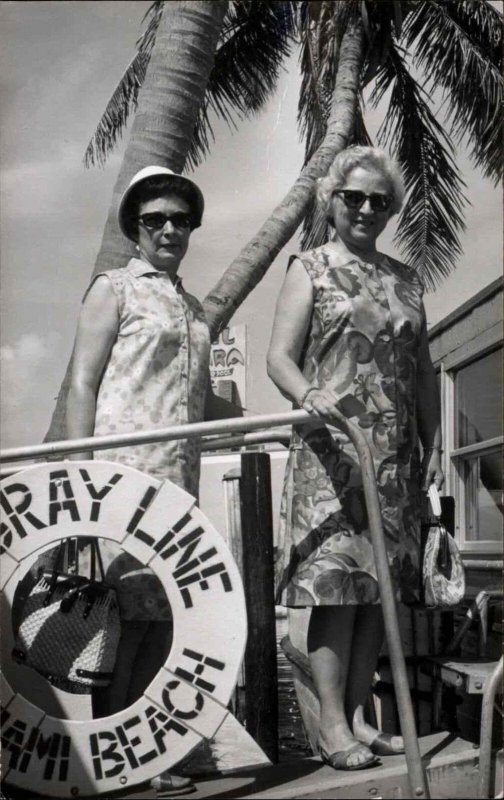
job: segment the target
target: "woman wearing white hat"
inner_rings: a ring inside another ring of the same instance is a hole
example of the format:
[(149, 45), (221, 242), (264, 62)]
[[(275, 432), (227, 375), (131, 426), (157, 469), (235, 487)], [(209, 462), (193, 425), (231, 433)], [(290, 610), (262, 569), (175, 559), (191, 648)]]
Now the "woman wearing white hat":
[[(76, 337), (71, 385), (67, 403), (67, 424), (69, 438), (130, 432), (241, 414), (241, 410), (212, 395), (209, 382), (210, 336), (204, 312), (198, 300), (184, 290), (178, 272), (186, 252), (192, 230), (200, 226), (204, 207), (203, 195), (196, 184), (164, 167), (150, 166), (134, 175), (120, 202), (118, 217), (122, 232), (135, 243), (139, 254), (123, 268), (103, 272), (94, 278), (84, 298)], [(169, 651), (172, 630), (170, 607), (160, 581), (131, 556), (123, 553), (113, 561), (106, 576), (118, 586), (122, 631), (113, 681), (107, 692), (106, 713), (112, 714), (135, 701), (159, 670)], [(160, 479), (169, 479), (198, 498), (200, 451), (199, 441), (192, 439), (100, 451), (96, 457), (127, 464)], [(154, 785), (163, 791), (184, 788), (179, 782), (188, 780), (164, 773)], [(87, 454), (75, 454), (72, 458), (93, 457)]]

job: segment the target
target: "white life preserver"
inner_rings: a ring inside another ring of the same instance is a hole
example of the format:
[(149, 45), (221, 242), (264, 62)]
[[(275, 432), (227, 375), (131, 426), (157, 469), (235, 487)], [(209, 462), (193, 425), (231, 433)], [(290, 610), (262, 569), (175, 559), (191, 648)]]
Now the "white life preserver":
[(28, 569), (34, 555), (70, 536), (98, 537), (111, 540), (154, 571), (165, 587), (173, 615), (173, 642), (165, 664), (137, 702), (113, 716), (91, 720), (62, 719), (48, 714), (15, 691), (15, 682), (2, 678), (2, 705), (3, 779), (11, 785), (53, 797), (71, 797), (108, 793), (147, 781), (178, 762), (204, 740), (213, 736), (228, 713), (227, 706), (235, 686), (246, 642), (246, 611), (240, 574), (224, 540), (195, 505), (194, 498), (168, 481), (160, 482), (129, 467), (105, 461), (68, 461), (37, 465), (1, 481), (3, 520), (0, 537), (2, 605), (2, 657), (5, 664), (9, 660), (13, 641), (11, 609), (16, 586)]

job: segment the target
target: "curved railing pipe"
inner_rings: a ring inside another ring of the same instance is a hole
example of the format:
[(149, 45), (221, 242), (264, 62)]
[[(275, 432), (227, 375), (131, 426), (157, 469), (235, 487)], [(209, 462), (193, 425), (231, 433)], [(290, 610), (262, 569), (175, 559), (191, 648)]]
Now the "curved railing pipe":
[(339, 412), (330, 423), (336, 423), (350, 438), (356, 450), (361, 468), (371, 537), (379, 587), (391, 667), (402, 734), (404, 741), (406, 762), (412, 798), (429, 798), (429, 792), (426, 774), (421, 759), (402, 644), (397, 611), (385, 543), (375, 471), (370, 449), (364, 433)]

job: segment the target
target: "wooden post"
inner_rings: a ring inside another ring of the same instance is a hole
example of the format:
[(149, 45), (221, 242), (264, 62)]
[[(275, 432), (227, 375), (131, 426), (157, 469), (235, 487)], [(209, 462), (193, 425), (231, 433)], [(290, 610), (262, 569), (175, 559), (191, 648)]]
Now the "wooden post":
[(243, 578), (247, 609), (249, 630), (245, 656), (246, 712), (246, 729), (273, 762), (278, 762), (278, 698), (276, 652), (276, 632), (274, 598), (273, 539), (270, 458), (266, 452), (248, 452), (241, 455), (241, 487), (240, 498), (243, 551)]
[[(241, 467), (230, 469), (223, 477), (224, 491), (224, 501), (226, 516), (226, 541), (236, 563), (243, 581), (243, 555), (240, 499)], [(245, 665), (243, 661), (238, 674), (237, 685), (230, 706), (232, 712), (241, 725), (245, 728), (246, 712), (246, 700)]]

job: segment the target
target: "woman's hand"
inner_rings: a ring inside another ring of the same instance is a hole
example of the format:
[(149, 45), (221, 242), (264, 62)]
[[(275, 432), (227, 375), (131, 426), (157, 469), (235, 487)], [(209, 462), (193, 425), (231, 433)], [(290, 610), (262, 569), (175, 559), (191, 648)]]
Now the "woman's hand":
[(302, 408), (315, 416), (327, 418), (327, 417), (340, 416), (341, 412), (340, 413), (337, 404), (338, 398), (334, 392), (327, 388), (322, 389), (314, 388), (307, 393), (302, 404)]
[(441, 465), (441, 453), (439, 449), (435, 449), (433, 450), (427, 450), (424, 455), (422, 463), (422, 490), (427, 492), (432, 483), (436, 484), (437, 490), (441, 488), (444, 482), (444, 474)]

